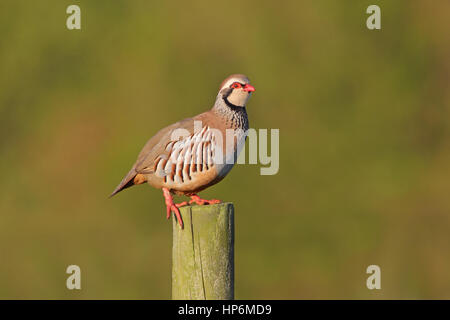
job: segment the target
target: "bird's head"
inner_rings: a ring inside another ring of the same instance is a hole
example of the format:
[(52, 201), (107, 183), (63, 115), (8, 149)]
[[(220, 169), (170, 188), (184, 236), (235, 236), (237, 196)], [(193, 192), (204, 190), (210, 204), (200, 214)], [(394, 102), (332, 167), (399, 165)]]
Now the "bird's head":
[(245, 75), (239, 74), (233, 74), (224, 80), (221, 85), (218, 95), (224, 100), (227, 105), (238, 107), (245, 107), (246, 104), (252, 92), (255, 91), (255, 88), (249, 84), (249, 79)]

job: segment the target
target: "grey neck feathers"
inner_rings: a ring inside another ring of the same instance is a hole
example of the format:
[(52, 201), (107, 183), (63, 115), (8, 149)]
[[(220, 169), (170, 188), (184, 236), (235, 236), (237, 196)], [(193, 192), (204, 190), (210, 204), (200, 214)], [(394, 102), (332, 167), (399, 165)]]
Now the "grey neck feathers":
[(224, 119), (228, 128), (237, 129), (241, 129), (245, 131), (249, 129), (248, 118), (247, 113), (245, 107), (239, 107), (231, 105), (226, 103), (221, 95), (218, 95), (216, 101), (212, 110), (220, 117)]

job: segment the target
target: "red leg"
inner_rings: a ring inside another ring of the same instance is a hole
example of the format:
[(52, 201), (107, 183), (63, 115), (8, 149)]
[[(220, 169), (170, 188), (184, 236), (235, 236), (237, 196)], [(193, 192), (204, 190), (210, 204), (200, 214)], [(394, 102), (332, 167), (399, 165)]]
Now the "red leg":
[(166, 206), (167, 210), (167, 220), (168, 218), (169, 220), (171, 211), (173, 211), (181, 228), (183, 229), (183, 223), (180, 212), (177, 206), (174, 202), (169, 190), (166, 188), (162, 188)]
[(216, 199), (208, 200), (203, 199), (198, 196), (198, 195), (195, 194), (191, 196), (192, 201), (191, 199), (189, 202), (189, 204), (191, 204), (195, 202), (196, 204), (201, 205), (216, 204), (221, 202), (221, 201)]

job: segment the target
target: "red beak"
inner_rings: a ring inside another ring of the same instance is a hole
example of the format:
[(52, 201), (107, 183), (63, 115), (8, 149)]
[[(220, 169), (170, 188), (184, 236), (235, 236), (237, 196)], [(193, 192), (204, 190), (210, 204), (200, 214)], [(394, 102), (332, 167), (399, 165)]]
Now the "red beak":
[(248, 84), (246, 84), (243, 89), (245, 92), (254, 92), (255, 90), (256, 89), (252, 86)]

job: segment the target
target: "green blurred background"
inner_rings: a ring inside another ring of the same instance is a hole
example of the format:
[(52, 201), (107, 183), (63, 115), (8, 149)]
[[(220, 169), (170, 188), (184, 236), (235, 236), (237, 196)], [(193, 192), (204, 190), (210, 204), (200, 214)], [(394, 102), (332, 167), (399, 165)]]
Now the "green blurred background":
[[(170, 299), (172, 225), (166, 219), (162, 193), (147, 186), (134, 187), (111, 199), (106, 198), (134, 162), (143, 144), (161, 127), (211, 108), (220, 82), (231, 73), (247, 73), (257, 90), (247, 106), (252, 128), (280, 128), (280, 170), (276, 176), (260, 176), (260, 165), (237, 165), (225, 180), (201, 194), (205, 197), (216, 197), (236, 204), (236, 298), (243, 299), (364, 298), (450, 298), (450, 176), (449, 83), (450, 63), (450, 1), (201, 1), (1, 0), (0, 11), (0, 298), (78, 299), (83, 298)], [(67, 291), (65, 270), (70, 263), (82, 267), (82, 291)], [(82, 31), (66, 30), (66, 7), (74, 3), (81, 7)], [(365, 9), (371, 4), (381, 5), (382, 30), (367, 30)], [(366, 268), (373, 263), (381, 266), (381, 291), (366, 289)]]

